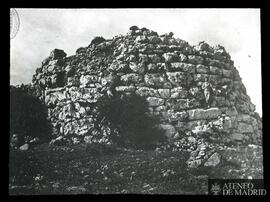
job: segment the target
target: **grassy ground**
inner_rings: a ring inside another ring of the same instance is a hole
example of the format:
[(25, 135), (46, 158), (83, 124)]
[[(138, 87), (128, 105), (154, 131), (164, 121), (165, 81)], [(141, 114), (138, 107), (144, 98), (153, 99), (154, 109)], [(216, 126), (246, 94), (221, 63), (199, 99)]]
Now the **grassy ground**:
[[(207, 180), (210, 175), (213, 178), (239, 178), (240, 175), (251, 175), (258, 178), (262, 175), (262, 165), (258, 165), (258, 161), (249, 161), (248, 152), (243, 150), (243, 159), (246, 158), (245, 164), (249, 162), (249, 165), (243, 165), (238, 163), (222, 161), (219, 166), (211, 168), (189, 169), (186, 166), (187, 154), (180, 152), (162, 152), (133, 150), (111, 151), (101, 155), (93, 153), (87, 150), (85, 145), (68, 147), (62, 146), (50, 146), (45, 144), (26, 151), (10, 151), (10, 170), (9, 177), (10, 181), (9, 188), (11, 195), (24, 194), (99, 194), (126, 193), (157, 194), (207, 194)], [(233, 156), (237, 152), (233, 151), (227, 155)]]

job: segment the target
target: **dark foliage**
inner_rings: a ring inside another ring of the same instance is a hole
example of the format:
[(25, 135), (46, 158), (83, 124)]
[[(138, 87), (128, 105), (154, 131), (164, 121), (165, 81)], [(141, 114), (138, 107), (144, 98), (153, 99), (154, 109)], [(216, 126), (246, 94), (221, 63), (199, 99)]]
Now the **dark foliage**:
[(154, 148), (156, 144), (161, 142), (166, 139), (164, 134), (162, 130), (158, 129), (157, 124), (158, 126), (159, 120), (154, 117), (149, 115), (148, 110), (148, 104), (146, 100), (142, 97), (134, 93), (129, 95), (122, 95), (116, 94), (112, 97), (104, 97), (99, 100), (98, 109), (99, 113), (97, 121), (104, 120), (110, 123), (111, 127), (115, 128), (119, 133), (117, 137), (112, 137), (114, 142), (119, 145), (123, 146), (127, 146), (137, 148)]
[(101, 43), (105, 41), (105, 39), (103, 37), (97, 36), (92, 40), (90, 45), (95, 44), (96, 45)]
[(139, 26), (134, 26), (136, 25), (132, 26), (129, 28), (129, 29), (133, 31), (140, 29), (137, 27)]
[(38, 137), (42, 141), (48, 141), (51, 133), (51, 126), (47, 119), (47, 109), (45, 105), (37, 98), (29, 94), (20, 88), (12, 87), (10, 89), (10, 133), (11, 135), (15, 133), (19, 136), (19, 141), (22, 145), (26, 136), (33, 138)]

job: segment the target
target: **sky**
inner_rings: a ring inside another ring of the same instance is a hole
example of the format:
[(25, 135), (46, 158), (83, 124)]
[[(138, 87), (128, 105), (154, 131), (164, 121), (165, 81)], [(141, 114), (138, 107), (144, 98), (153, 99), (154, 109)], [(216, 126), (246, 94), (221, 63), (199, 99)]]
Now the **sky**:
[(175, 37), (185, 40), (191, 45), (197, 45), (200, 41), (204, 41), (212, 46), (220, 44), (228, 51), (238, 70), (252, 102), (256, 105), (256, 111), (262, 116), (261, 73), (261, 49), (260, 26), (260, 9), (16, 9), (20, 19), (20, 25), (18, 33), (14, 38), (10, 40), (10, 84), (15, 85), (23, 83), (30, 83), (36, 68), (41, 67), (41, 61), (49, 56), (51, 50), (55, 48), (63, 49), (68, 55), (73, 55), (78, 48), (88, 46), (95, 36), (102, 36), (108, 39), (120, 34), (126, 34), (131, 26), (136, 25), (141, 28), (146, 27), (161, 34), (173, 32)]

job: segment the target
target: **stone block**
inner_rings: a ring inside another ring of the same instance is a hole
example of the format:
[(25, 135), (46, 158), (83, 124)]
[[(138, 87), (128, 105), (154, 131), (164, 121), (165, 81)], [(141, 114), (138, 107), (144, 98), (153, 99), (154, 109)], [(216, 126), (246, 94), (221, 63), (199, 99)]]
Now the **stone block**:
[(169, 64), (167, 63), (158, 63), (156, 64), (157, 66), (157, 71), (159, 72), (163, 72), (168, 70), (169, 68)]
[(149, 43), (154, 44), (158, 44), (162, 42), (162, 40), (157, 36), (150, 36), (149, 39)]
[(204, 82), (205, 80), (205, 78), (209, 78), (209, 75), (207, 74), (194, 74), (193, 77), (194, 81), (197, 82)]
[(188, 55), (188, 61), (189, 63), (197, 65), (198, 64), (203, 64), (204, 62), (204, 58), (200, 56), (192, 55)]
[(246, 138), (247, 137), (243, 134), (239, 133), (234, 133), (230, 135), (228, 139), (231, 141), (244, 141)]
[(161, 98), (170, 98), (170, 89), (158, 89), (159, 94)]
[(137, 89), (136, 88), (135, 86), (117, 86), (115, 89), (116, 91), (121, 92), (133, 92)]
[(167, 102), (167, 106), (168, 106), (172, 109), (176, 111), (179, 111), (188, 109), (201, 107), (199, 102), (194, 99), (172, 99)]
[(209, 67), (208, 67), (200, 64), (196, 66), (196, 72), (199, 73), (205, 74), (209, 73)]
[(168, 53), (164, 53), (162, 56), (165, 62), (175, 62), (179, 61), (179, 57), (178, 54), (174, 53), (170, 53), (172, 52)]
[(190, 64), (186, 63), (178, 62), (172, 62), (170, 67), (170, 71), (180, 71), (192, 73), (195, 73), (195, 65)]
[(148, 63), (149, 61), (149, 59), (147, 55), (145, 54), (141, 54), (140, 52), (139, 57), (139, 62), (144, 63)]
[(164, 83), (167, 81), (164, 75), (160, 73), (151, 73), (153, 74), (147, 73), (149, 74), (145, 74), (144, 79), (146, 86), (152, 86), (157, 88), (162, 87), (163, 87)]
[(167, 72), (168, 79), (173, 85), (177, 86), (181, 85), (185, 85), (186, 84), (186, 80), (187, 78), (185, 73), (183, 72)]
[(224, 107), (224, 113), (229, 116), (232, 117), (234, 117), (238, 115), (238, 113), (235, 107), (229, 107), (231, 108), (226, 107), (225, 109)]
[(159, 72), (158, 69), (157, 64), (153, 64), (151, 63), (147, 65), (147, 72), (152, 73), (158, 73)]
[(80, 78), (80, 84), (84, 87), (89, 86), (89, 84), (93, 83), (97, 83), (99, 80), (98, 76), (96, 75), (82, 75)]
[(138, 87), (138, 90), (137, 88), (136, 93), (140, 95), (141, 96), (154, 97), (158, 97), (158, 95), (159, 95), (157, 90), (152, 88), (144, 87)]
[(182, 130), (187, 130), (191, 131), (195, 129), (198, 125), (198, 120), (195, 120), (191, 121), (179, 121), (176, 126), (177, 129)]
[(179, 121), (183, 121), (187, 120), (188, 116), (188, 113), (186, 111), (176, 112), (173, 110), (167, 110), (167, 111), (163, 113), (163, 117), (169, 121), (172, 122)]
[(209, 81), (212, 85), (216, 85), (220, 83), (222, 83), (221, 77), (222, 79), (222, 77), (218, 75), (209, 75)]
[(188, 59), (186, 55), (180, 53), (179, 56), (179, 61), (182, 62), (187, 62)]
[(171, 90), (171, 98), (177, 98), (175, 99), (183, 98), (187, 98), (188, 94), (188, 91), (184, 89), (181, 87), (177, 87), (172, 89)]
[(228, 106), (228, 103), (226, 99), (224, 98), (226, 97), (219, 96), (215, 96), (213, 97), (216, 102), (216, 106), (220, 107), (221, 106)]
[(220, 67), (210, 66), (209, 69), (210, 74), (213, 74), (220, 75), (221, 77), (222, 73), (222, 69)]
[(223, 77), (231, 78), (232, 74), (232, 71), (230, 70), (223, 69), (222, 72)]
[(60, 91), (61, 92), (54, 92), (46, 94), (45, 99), (45, 104), (48, 106), (53, 106), (57, 104), (59, 102), (65, 99), (66, 99), (66, 95), (65, 93)]
[(151, 63), (157, 64), (155, 63), (159, 63), (163, 60), (156, 54), (152, 54), (154, 55), (148, 55), (149, 58)]
[(129, 85), (133, 83), (135, 84), (141, 82), (143, 77), (140, 75), (136, 73), (129, 73), (131, 74), (126, 74), (121, 76), (120, 79), (121, 82), (125, 85)]
[(220, 61), (208, 58), (205, 58), (205, 64), (208, 66), (213, 66), (221, 68), (224, 68), (224, 66)]
[(240, 122), (244, 122), (250, 124), (252, 121), (251, 116), (247, 114), (239, 114), (237, 118), (238, 121)]
[(164, 104), (164, 99), (159, 98), (155, 97), (149, 97), (146, 99), (149, 104), (149, 106), (152, 106), (150, 107), (155, 106), (160, 106)]
[(188, 110), (189, 115), (189, 119), (192, 120), (209, 119), (214, 119), (221, 115), (221, 110), (218, 108), (210, 108), (208, 109), (196, 109)]
[(132, 62), (129, 64), (129, 68), (135, 73), (142, 74), (146, 71), (146, 67), (145, 64), (141, 63), (137, 63), (139, 64)]
[(184, 110), (189, 108), (188, 104), (188, 100), (186, 99), (176, 99), (170, 102), (167, 102), (167, 105), (172, 109), (176, 111), (179, 111)]
[(254, 131), (254, 130), (251, 124), (248, 124), (243, 122), (239, 122), (238, 125), (237, 131), (241, 133), (253, 133)]

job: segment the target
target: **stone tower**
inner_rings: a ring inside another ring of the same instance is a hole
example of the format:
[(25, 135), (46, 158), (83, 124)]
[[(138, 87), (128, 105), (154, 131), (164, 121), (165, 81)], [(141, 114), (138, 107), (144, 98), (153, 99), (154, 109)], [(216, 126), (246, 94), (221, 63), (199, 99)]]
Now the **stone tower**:
[(114, 90), (122, 93), (133, 92), (145, 97), (149, 104), (149, 109), (152, 115), (159, 117), (161, 122), (160, 127), (164, 129), (168, 137), (173, 139), (189, 132), (196, 136), (208, 134), (209, 137), (223, 143), (246, 143), (261, 144), (262, 134), (262, 122), (252, 103), (230, 56), (221, 45), (213, 47), (204, 42), (192, 47), (186, 41), (173, 37), (173, 33), (161, 35), (146, 28), (140, 29), (134, 25), (126, 35), (120, 35), (108, 40), (98, 37), (88, 46), (77, 49), (76, 54), (68, 57), (63, 50), (56, 49), (51, 52), (50, 56), (43, 61), (41, 67), (37, 68), (32, 83), (38, 97), (43, 100), (49, 109), (49, 117), (53, 125), (55, 135), (63, 137), (71, 135), (76, 136), (78, 141), (86, 141), (92, 126), (91, 106), (105, 93), (101, 90), (111, 81), (110, 72), (114, 72), (120, 80)]

